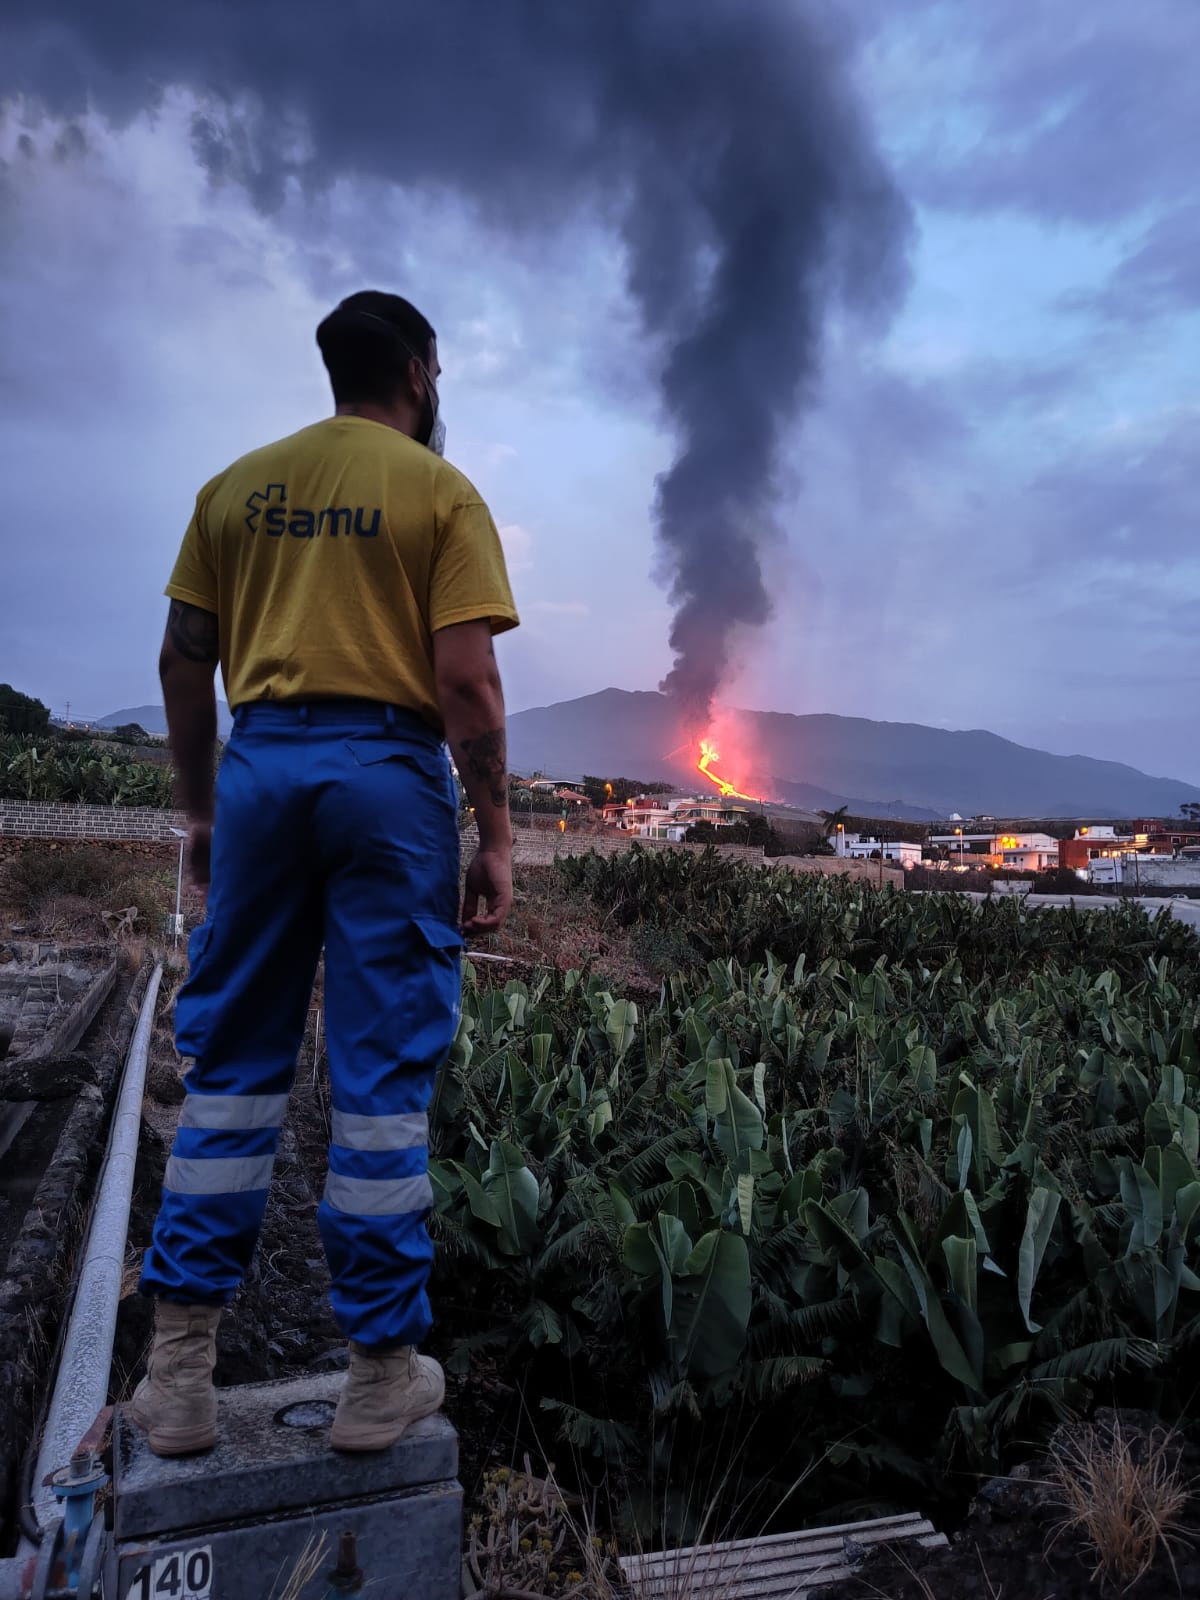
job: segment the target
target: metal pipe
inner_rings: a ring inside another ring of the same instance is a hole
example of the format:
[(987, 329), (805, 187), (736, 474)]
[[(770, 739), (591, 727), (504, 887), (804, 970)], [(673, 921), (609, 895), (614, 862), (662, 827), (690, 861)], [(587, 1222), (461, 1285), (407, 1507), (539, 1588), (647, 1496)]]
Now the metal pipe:
[[(80, 1440), (106, 1403), (137, 1153), (149, 1047), (163, 967), (159, 963), (150, 977), (124, 1068), (84, 1254), (35, 1472), (33, 1507), (38, 1523), (45, 1528), (60, 1515), (53, 1489), (43, 1482), (51, 1473), (69, 1463)], [(23, 1539), (20, 1553), (28, 1554), (33, 1546)]]
[(32, 1563), (28, 1556), (0, 1559), (0, 1600), (28, 1600), (31, 1592)]

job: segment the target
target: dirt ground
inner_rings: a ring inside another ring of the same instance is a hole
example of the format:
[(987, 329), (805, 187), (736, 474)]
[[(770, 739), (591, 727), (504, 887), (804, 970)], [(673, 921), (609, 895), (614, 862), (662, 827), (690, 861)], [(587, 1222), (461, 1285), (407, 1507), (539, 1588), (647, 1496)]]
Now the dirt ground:
[[(1066, 1523), (1066, 1507), (1053, 1460), (1042, 1458), (982, 1485), (964, 1524), (942, 1551), (885, 1550), (871, 1557), (855, 1580), (821, 1593), (821, 1600), (972, 1600), (1096, 1600), (1121, 1594), (1133, 1600), (1163, 1600), (1200, 1595), (1200, 1428), (1193, 1426), (1168, 1439), (1157, 1420), (1145, 1412), (1100, 1410), (1088, 1429), (1068, 1424), (1050, 1444), (1053, 1453), (1061, 1440), (1070, 1476), (1075, 1477), (1079, 1466), (1071, 1441), (1097, 1452), (1100, 1481), (1116, 1488), (1129, 1464), (1144, 1471), (1156, 1449), (1189, 1498), (1176, 1514), (1177, 1526), (1165, 1541), (1156, 1541), (1150, 1568), (1133, 1582), (1137, 1562), (1122, 1572), (1115, 1564), (1104, 1571), (1096, 1541)], [(1103, 1519), (1097, 1531), (1113, 1535), (1114, 1556), (1141, 1519), (1153, 1514), (1154, 1491), (1131, 1495), (1122, 1517), (1115, 1492), (1113, 1514)]]

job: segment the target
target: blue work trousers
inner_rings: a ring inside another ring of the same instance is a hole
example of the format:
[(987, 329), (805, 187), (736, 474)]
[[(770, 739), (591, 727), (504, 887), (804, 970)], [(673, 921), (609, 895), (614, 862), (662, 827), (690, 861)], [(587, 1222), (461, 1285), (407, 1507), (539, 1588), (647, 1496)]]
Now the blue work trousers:
[(433, 1198), (427, 1171), (427, 1111), (435, 1076), (455, 1036), (460, 999), (459, 864), (455, 792), (443, 744), (416, 715), (369, 702), (254, 704), (240, 709), (219, 772), (207, 919), (189, 941), (191, 971), (176, 1000), (178, 1052), (194, 1059), (142, 1284), (143, 1292), (185, 1304), (224, 1304), (233, 1296), (250, 1260), (263, 1219), (276, 1147), (300, 1050), (318, 957), (325, 948), (325, 1018), (332, 1110), (329, 1174), (317, 1218), (331, 1272), (333, 1311), (345, 1335), (367, 1346), (421, 1343), (431, 1324), (427, 1285), (433, 1249), (424, 1223)]

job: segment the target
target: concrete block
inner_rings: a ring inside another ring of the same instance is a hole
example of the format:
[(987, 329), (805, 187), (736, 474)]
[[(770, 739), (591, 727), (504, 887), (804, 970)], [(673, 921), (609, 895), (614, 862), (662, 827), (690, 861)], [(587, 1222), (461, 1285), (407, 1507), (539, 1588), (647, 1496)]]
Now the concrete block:
[(391, 1449), (354, 1456), (331, 1452), (327, 1435), (343, 1374), (321, 1374), (219, 1391), (219, 1445), (206, 1455), (168, 1460), (152, 1455), (141, 1430), (118, 1407), (114, 1443), (115, 1531), (118, 1539), (164, 1533), (234, 1519), (265, 1515), (363, 1496), (398, 1494), (456, 1478), (458, 1437), (445, 1416), (437, 1415), (412, 1426)]
[[(457, 1442), (453, 1427), (440, 1415), (415, 1425), (389, 1450), (356, 1456), (336, 1455), (327, 1448), (328, 1430), (342, 1374), (322, 1374), (219, 1392), (219, 1445), (207, 1455), (171, 1461), (153, 1457), (140, 1431), (117, 1408), (114, 1444), (114, 1543), (106, 1564), (104, 1593), (118, 1600), (150, 1600), (167, 1593), (179, 1600), (258, 1600), (284, 1592), (315, 1600), (335, 1590), (415, 1600), (459, 1600), (462, 1541), (462, 1490), (456, 1480)], [(357, 1577), (331, 1586), (330, 1579), (340, 1549)]]

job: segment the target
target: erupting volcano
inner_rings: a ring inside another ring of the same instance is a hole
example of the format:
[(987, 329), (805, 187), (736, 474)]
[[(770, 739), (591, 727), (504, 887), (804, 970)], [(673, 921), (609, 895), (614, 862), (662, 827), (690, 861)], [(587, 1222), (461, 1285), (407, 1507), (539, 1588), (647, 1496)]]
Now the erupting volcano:
[(712, 740), (707, 738), (700, 741), (700, 757), (696, 764), (697, 769), (706, 779), (717, 787), (723, 798), (739, 798), (754, 801), (759, 801), (762, 797), (744, 793), (735, 788), (733, 784), (726, 781), (710, 770), (711, 766), (720, 759), (719, 752)]

